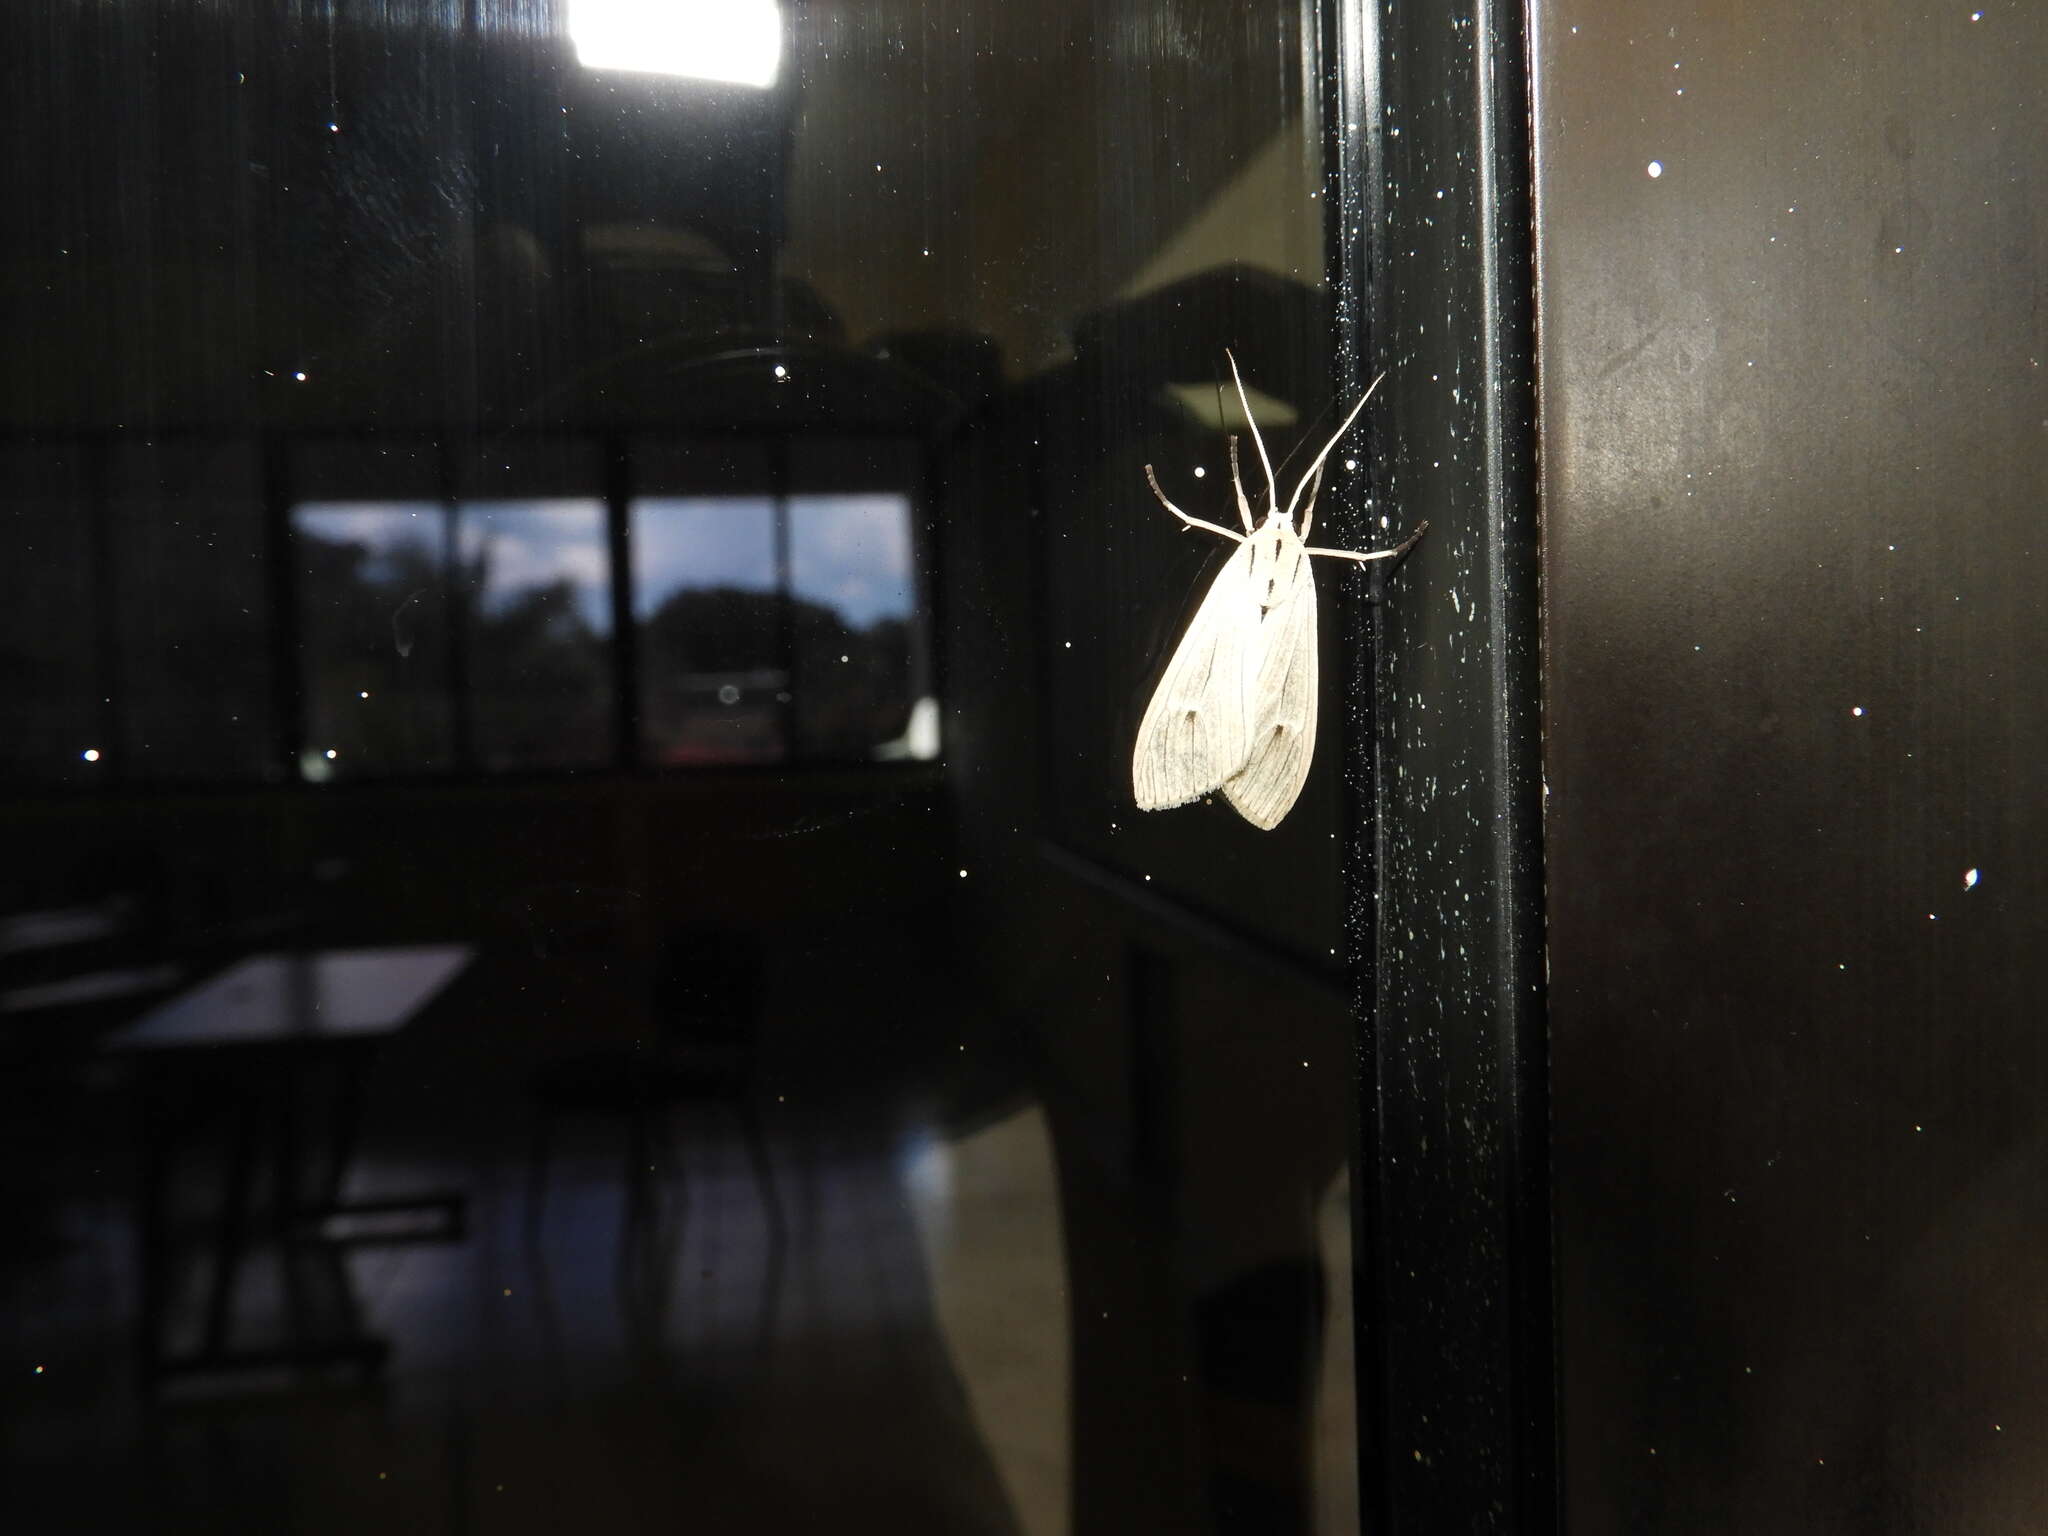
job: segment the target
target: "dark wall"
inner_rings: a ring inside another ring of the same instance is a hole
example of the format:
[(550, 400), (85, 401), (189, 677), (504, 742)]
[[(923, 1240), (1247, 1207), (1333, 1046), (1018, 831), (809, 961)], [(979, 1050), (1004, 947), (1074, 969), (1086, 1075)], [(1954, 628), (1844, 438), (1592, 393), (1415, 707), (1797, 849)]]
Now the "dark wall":
[(2048, 471), (2042, 67), (2048, 22), (2025, 5), (1776, 4), (1723, 9), (1538, 5), (1535, 69), (1546, 563), (1548, 863), (1565, 1473), (1575, 1531), (2028, 1530), (2048, 1521), (2048, 1345), (2037, 1303), (2047, 1277), (2043, 1006), (2048, 643), (2040, 514)]

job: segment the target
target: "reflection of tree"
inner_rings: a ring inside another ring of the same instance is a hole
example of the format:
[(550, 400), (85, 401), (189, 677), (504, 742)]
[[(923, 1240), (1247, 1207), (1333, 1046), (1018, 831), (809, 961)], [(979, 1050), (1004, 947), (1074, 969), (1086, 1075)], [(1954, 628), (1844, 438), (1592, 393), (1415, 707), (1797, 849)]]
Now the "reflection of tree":
[[(334, 538), (300, 529), (297, 537), (309, 689), (310, 747), (338, 749), (337, 769), (408, 772), (446, 766), (452, 756), (451, 639), (438, 516), (428, 538)], [(607, 758), (611, 696), (608, 645), (578, 609), (576, 582), (568, 578), (491, 595), (488, 545), (460, 561), (454, 586), (467, 596), (466, 667), (472, 738), (478, 762), (487, 767), (524, 768), (591, 764)]]
[[(866, 759), (877, 744), (901, 734), (908, 719), (911, 631), (907, 621), (892, 617), (858, 629), (828, 605), (793, 597), (786, 600), (790, 640), (789, 666), (794, 735), (789, 751), (803, 757)], [(643, 640), (651, 689), (662, 693), (683, 678), (718, 674), (779, 673), (785, 665), (779, 643), (785, 599), (777, 592), (728, 586), (679, 589), (643, 621)], [(689, 700), (686, 707), (707, 711), (719, 709), (715, 699)]]
[(648, 676), (659, 679), (666, 673), (740, 673), (778, 668), (776, 653), (780, 600), (776, 593), (730, 586), (683, 588), (674, 592), (643, 622), (642, 641), (650, 661)]
[[(446, 767), (450, 755), (448, 645), (443, 571), (436, 538), (333, 538), (300, 526), (295, 533), (307, 697), (308, 747), (338, 750), (340, 771), (363, 766), (388, 773)], [(426, 526), (438, 535), (438, 518)]]
[[(586, 764), (605, 760), (611, 693), (608, 644), (579, 611), (575, 580), (565, 577), (512, 592), (500, 601), (478, 605), (470, 624), (472, 643), (468, 662), (474, 707), (473, 724), (479, 759), (488, 766), (534, 766)], [(469, 590), (488, 590), (481, 555)]]
[(829, 620), (827, 625), (797, 628), (794, 654), (796, 751), (805, 756), (870, 758), (876, 745), (899, 736), (906, 729), (910, 707), (910, 628), (903, 619), (884, 618), (861, 630), (850, 629), (833, 609), (816, 609)]

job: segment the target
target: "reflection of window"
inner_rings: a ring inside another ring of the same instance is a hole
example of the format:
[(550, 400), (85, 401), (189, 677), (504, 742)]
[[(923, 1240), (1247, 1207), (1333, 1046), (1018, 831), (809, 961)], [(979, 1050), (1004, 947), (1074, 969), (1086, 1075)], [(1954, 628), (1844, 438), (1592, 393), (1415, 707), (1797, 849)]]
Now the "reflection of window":
[(455, 456), (431, 440), (316, 438), (269, 453), (250, 438), (0, 446), (0, 672), (15, 726), (0, 743), (0, 777), (61, 781), (259, 780), (292, 763), (306, 780), (597, 767), (930, 759), (938, 754), (938, 717), (917, 590), (911, 496), (921, 466), (908, 445), (742, 439), (634, 442), (608, 458), (594, 439), (512, 442)]
[(445, 768), (452, 762), (451, 641), (446, 592), (448, 533), (445, 507), (433, 501), (310, 502), (294, 507), (291, 518), (299, 604), (305, 731), (300, 765), (306, 778), (419, 772)]
[[(609, 568), (603, 503), (594, 497), (466, 502), (453, 509), (434, 501), (303, 502), (292, 513), (303, 643), (306, 734), (300, 764), (307, 778), (434, 771), (458, 762), (499, 769), (583, 766), (608, 760), (612, 711)], [(450, 573), (462, 601), (460, 630), (450, 619)]]
[(911, 725), (919, 666), (908, 497), (895, 492), (836, 495), (647, 497), (633, 503), (634, 613), (640, 627), (642, 751), (655, 763), (778, 761), (785, 758), (850, 759), (936, 755), (935, 707)]
[(632, 537), (635, 554), (632, 608), (640, 629), (640, 694), (643, 754), (656, 764), (775, 761), (784, 755), (783, 713), (790, 697), (783, 652), (774, 502), (764, 497), (640, 498), (633, 506)]
[(485, 768), (573, 767), (600, 763), (609, 756), (613, 703), (610, 666), (611, 600), (604, 506), (597, 498), (467, 502), (457, 508), (457, 548), (465, 595), (468, 721), (475, 760)]
[(879, 494), (793, 496), (789, 501), (791, 586), (795, 612), (793, 670), (796, 679), (794, 732), (800, 753), (813, 756), (866, 757), (907, 730), (913, 696), (913, 595), (908, 501), (903, 495)]

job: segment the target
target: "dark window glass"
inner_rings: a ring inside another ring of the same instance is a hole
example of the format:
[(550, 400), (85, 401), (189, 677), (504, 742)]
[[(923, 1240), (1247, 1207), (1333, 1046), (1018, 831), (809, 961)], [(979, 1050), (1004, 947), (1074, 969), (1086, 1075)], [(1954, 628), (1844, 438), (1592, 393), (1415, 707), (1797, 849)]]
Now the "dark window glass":
[(114, 743), (104, 729), (106, 694), (99, 688), (101, 640), (95, 625), (102, 608), (95, 599), (93, 510), (86, 494), (80, 449), (26, 445), (0, 447), (0, 692), (6, 699), (6, 729), (0, 731), (0, 770), (11, 776), (45, 780), (85, 781), (113, 773)]
[(121, 757), (127, 776), (185, 780), (234, 780), (268, 776), (280, 770), (274, 743), (271, 598), (258, 449), (252, 441), (224, 443), (172, 442), (124, 445), (111, 457), (109, 502)]
[[(1355, 1529), (1345, 1157), (1356, 1035), (1335, 974), (1341, 796), (1353, 570), (1325, 572), (1324, 744), (1287, 826), (1261, 834), (1220, 805), (1141, 817), (1130, 804), (1135, 717), (1224, 541), (1182, 531), (1146, 494), (1148, 461), (1191, 512), (1233, 523), (1214, 379), (1233, 346), (1277, 461), (1345, 404), (1330, 341), (1371, 296), (1326, 287), (1340, 130), (1321, 111), (1339, 13), (1326, 4), (687, 0), (17, 0), (0, 22), (0, 776), (0, 1331), (24, 1374), (0, 1414), (8, 1504), (82, 1531), (455, 1527), (981, 1533)], [(1357, 543), (1360, 482), (1332, 465), (1316, 535)]]

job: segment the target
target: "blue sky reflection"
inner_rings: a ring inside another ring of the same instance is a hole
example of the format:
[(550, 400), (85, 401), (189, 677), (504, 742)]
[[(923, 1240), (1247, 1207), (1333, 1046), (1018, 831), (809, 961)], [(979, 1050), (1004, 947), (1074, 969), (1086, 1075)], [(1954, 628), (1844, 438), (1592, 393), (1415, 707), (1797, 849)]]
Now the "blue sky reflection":
[(486, 585), (478, 600), (485, 612), (501, 612), (524, 593), (566, 580), (572, 583), (576, 610), (595, 633), (608, 634), (611, 628), (609, 558), (602, 502), (595, 498), (564, 498), (548, 500), (465, 502), (458, 509), (458, 550), (465, 567), (481, 553), (488, 553)]
[(435, 502), (334, 502), (305, 502), (292, 508), (291, 518), (295, 531), (333, 545), (358, 545), (365, 549), (369, 558), (362, 574), (374, 583), (392, 580), (400, 573), (391, 563), (393, 555), (411, 545), (433, 563), (439, 564), (443, 540), (442, 506)]
[(727, 587), (770, 592), (775, 586), (773, 502), (767, 497), (651, 497), (632, 503), (633, 601), (635, 616), (645, 619), (677, 590)]
[(908, 619), (913, 609), (908, 498), (898, 493), (793, 496), (790, 500), (792, 581), (794, 596), (832, 606), (855, 628), (866, 628), (881, 619)]

